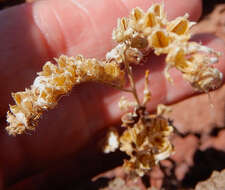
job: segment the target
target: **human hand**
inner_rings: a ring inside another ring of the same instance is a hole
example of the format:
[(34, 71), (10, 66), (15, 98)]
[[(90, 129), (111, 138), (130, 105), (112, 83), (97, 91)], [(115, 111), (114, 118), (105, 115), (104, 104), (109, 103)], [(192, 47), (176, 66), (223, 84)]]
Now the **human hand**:
[[(128, 15), (131, 9), (138, 6), (145, 10), (154, 2), (145, 0), (140, 2), (136, 0), (107, 1), (99, 0), (94, 3), (90, 1), (54, 0), (46, 0), (27, 5), (19, 6), (0, 12), (0, 36), (5, 36), (1, 41), (0, 61), (1, 109), (5, 112), (12, 101), (9, 93), (23, 90), (30, 85), (35, 76), (36, 72), (41, 70), (42, 64), (53, 57), (57, 57), (61, 54), (72, 55), (82, 54), (88, 57), (102, 58), (106, 52), (113, 47), (111, 36), (112, 28), (116, 26), (117, 18)], [(55, 176), (60, 175), (64, 176), (73, 174), (79, 176), (81, 172), (77, 170), (87, 169), (86, 164), (80, 165), (78, 161), (73, 168), (68, 162), (74, 160), (79, 156), (78, 152), (88, 144), (99, 131), (118, 121), (121, 115), (117, 103), (123, 93), (101, 84), (86, 83), (75, 87), (69, 97), (64, 97), (56, 108), (44, 114), (43, 118), (33, 134), (15, 137), (9, 137), (2, 128), (0, 140), (1, 160), (0, 172), (2, 176), (2, 181), (5, 185), (15, 189), (19, 187), (28, 188), (44, 189), (46, 184), (50, 185), (49, 179), (54, 179), (57, 184)], [(192, 89), (183, 80), (178, 72), (172, 70), (172, 76), (174, 80), (174, 86), (168, 83), (163, 74), (163, 57), (157, 57), (151, 54), (147, 65), (135, 68), (135, 74), (138, 88), (142, 90), (144, 82), (143, 77), (145, 68), (150, 68), (150, 86), (153, 97), (149, 107), (153, 111), (158, 103), (171, 103), (180, 100), (193, 94)], [(165, 2), (166, 11), (170, 19), (188, 12), (191, 20), (197, 20), (201, 13), (201, 2), (194, 0), (171, 0)], [(197, 38), (221, 52), (225, 52), (223, 42), (211, 36), (205, 35)], [(220, 60), (219, 69), (223, 72), (225, 71), (223, 55)], [(89, 161), (94, 164), (92, 157)], [(98, 144), (93, 140), (92, 144)]]

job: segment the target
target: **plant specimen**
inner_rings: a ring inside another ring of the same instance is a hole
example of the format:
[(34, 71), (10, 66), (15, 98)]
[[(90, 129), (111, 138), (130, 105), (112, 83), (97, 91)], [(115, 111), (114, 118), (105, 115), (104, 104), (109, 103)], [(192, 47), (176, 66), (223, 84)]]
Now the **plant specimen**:
[[(114, 130), (111, 130), (108, 135), (108, 139), (105, 147), (104, 148), (104, 152), (107, 153), (115, 151), (118, 148), (125, 153), (130, 156), (130, 160), (125, 160), (123, 165), (127, 172), (132, 176), (142, 176), (148, 172), (154, 166), (161, 160), (163, 160), (169, 157), (173, 151), (173, 147), (171, 143), (169, 138), (173, 131), (173, 127), (168, 119), (163, 117), (163, 113), (170, 111), (169, 108), (161, 104), (157, 108), (157, 114), (150, 114), (146, 109), (145, 104), (147, 103), (146, 99), (149, 100), (149, 93), (145, 93), (143, 101), (141, 104), (137, 103), (137, 105), (133, 106), (133, 110), (123, 115), (122, 119), (122, 125), (125, 129), (121, 136)], [(146, 84), (148, 84), (148, 72), (146, 72)], [(146, 88), (143, 92), (149, 92)], [(129, 102), (127, 105), (130, 106)]]
[[(166, 58), (165, 77), (172, 83), (172, 79), (169, 73), (169, 69), (174, 67), (181, 72), (184, 79), (188, 81), (193, 88), (201, 92), (207, 92), (220, 86), (222, 82), (222, 74), (212, 65), (218, 61), (219, 53), (207, 47), (201, 45), (195, 42), (190, 42), (190, 28), (194, 23), (189, 21), (187, 14), (172, 21), (168, 21), (161, 4), (154, 4), (145, 12), (139, 8), (134, 8), (130, 13), (129, 17), (118, 19), (117, 27), (113, 30), (112, 38), (119, 44), (108, 52), (103, 60), (98, 60), (94, 58), (84, 58), (81, 54), (74, 57), (68, 57), (64, 55), (55, 60), (57, 64), (47, 62), (30, 87), (23, 92), (12, 93), (16, 105), (10, 105), (10, 110), (7, 115), (7, 121), (9, 124), (6, 128), (9, 134), (14, 135), (21, 134), (28, 130), (34, 130), (40, 117), (44, 111), (54, 108), (61, 96), (69, 93), (74, 85), (89, 81), (94, 81), (108, 84), (114, 87), (127, 92), (132, 93), (135, 101), (129, 103), (125, 98), (121, 99), (120, 104), (121, 108), (129, 108), (133, 109), (122, 117), (122, 125), (126, 129), (120, 138), (116, 131), (109, 132), (109, 142), (106, 147), (105, 152), (113, 151), (119, 147), (131, 157), (129, 161), (125, 161), (124, 166), (132, 173), (141, 176), (161, 160), (165, 159), (173, 152), (173, 148), (169, 141), (169, 137), (173, 129), (168, 120), (163, 117), (163, 113), (168, 109), (160, 104), (156, 115), (150, 115), (146, 109), (146, 104), (151, 98), (151, 94), (148, 88), (148, 81), (149, 71), (146, 71), (145, 81), (144, 100), (140, 100), (136, 89), (131, 64), (139, 65), (144, 63), (150, 52), (154, 51), (155, 55), (165, 54)], [(124, 87), (129, 80), (129, 88)]]
[(38, 73), (38, 76), (33, 83), (30, 89), (27, 89), (23, 92), (11, 93), (17, 105), (10, 106), (11, 113), (8, 112), (7, 120), (10, 124), (6, 129), (10, 134), (14, 135), (23, 133), (27, 130), (33, 130), (36, 125), (38, 120), (44, 111), (55, 107), (60, 97), (70, 92), (70, 91), (74, 85), (89, 81), (97, 81), (120, 87), (124, 80), (124, 71), (121, 70), (118, 64), (113, 61), (109, 62), (101, 61), (94, 59), (85, 59), (83, 56), (79, 55), (74, 58), (61, 55), (58, 59), (55, 59), (58, 65), (55, 65), (48, 61), (43, 67), (43, 71)]

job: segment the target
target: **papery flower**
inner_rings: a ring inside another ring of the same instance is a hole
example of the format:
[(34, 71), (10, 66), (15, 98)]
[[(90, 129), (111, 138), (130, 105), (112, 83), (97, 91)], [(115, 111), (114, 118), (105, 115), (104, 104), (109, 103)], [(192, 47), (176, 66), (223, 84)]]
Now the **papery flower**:
[[(170, 137), (173, 132), (173, 127), (170, 125), (168, 120), (161, 115), (157, 114), (155, 115), (151, 115), (143, 108), (137, 108), (134, 112), (128, 112), (130, 119), (128, 120), (123, 120), (122, 126), (126, 128), (122, 135), (118, 139), (119, 149), (131, 157), (129, 160), (125, 160), (123, 165), (126, 171), (136, 176), (142, 176), (150, 171), (159, 161), (167, 159), (173, 152), (173, 147), (170, 141)], [(159, 112), (161, 114), (165, 111), (161, 110), (167, 107), (160, 105)], [(116, 150), (107, 146), (106, 151), (110, 149), (114, 151)], [(133, 123), (129, 122), (133, 120)]]
[(21, 134), (28, 130), (33, 130), (37, 124), (38, 120), (44, 111), (54, 108), (57, 104), (58, 101), (61, 96), (66, 94), (71, 90), (73, 86), (79, 84), (83, 82), (91, 81), (95, 81), (112, 85), (119, 86), (117, 87), (123, 86), (124, 80), (124, 73), (116, 62), (112, 61), (110, 62), (100, 61), (96, 59), (86, 59), (80, 55), (75, 57), (60, 56), (59, 59), (56, 59), (57, 65), (50, 62), (48, 62), (43, 66), (43, 70), (37, 74), (38, 75), (29, 89), (27, 89), (23, 92), (12, 93), (12, 95), (16, 105), (10, 105), (10, 110), (7, 114), (7, 121), (9, 125), (6, 129), (10, 135), (14, 135)]

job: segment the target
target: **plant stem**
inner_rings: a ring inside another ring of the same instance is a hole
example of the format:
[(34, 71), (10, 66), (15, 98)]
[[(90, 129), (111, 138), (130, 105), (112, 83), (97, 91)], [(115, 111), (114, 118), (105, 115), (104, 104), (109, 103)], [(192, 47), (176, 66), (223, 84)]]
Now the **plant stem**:
[(128, 89), (117, 86), (112, 85), (112, 88), (118, 89), (118, 90), (130, 93), (133, 93), (133, 89)]
[(126, 61), (126, 57), (125, 55), (127, 48), (124, 52), (123, 57), (123, 59), (126, 71), (127, 71), (128, 76), (132, 92), (131, 90), (131, 92), (133, 95), (139, 107), (141, 105), (140, 102), (140, 101), (137, 94), (136, 86), (134, 80), (133, 74), (132, 72), (132, 68), (128, 65), (130, 64)]

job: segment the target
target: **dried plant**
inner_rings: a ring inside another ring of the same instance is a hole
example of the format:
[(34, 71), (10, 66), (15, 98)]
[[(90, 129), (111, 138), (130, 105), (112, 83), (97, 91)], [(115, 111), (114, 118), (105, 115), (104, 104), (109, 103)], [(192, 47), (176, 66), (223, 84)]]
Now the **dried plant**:
[(119, 52), (123, 43), (125, 46), (129, 55), (129, 48), (135, 48), (136, 50), (137, 59), (136, 63), (140, 62), (141, 59), (147, 55), (152, 49), (156, 55), (167, 54), (166, 61), (165, 75), (168, 80), (172, 82), (172, 80), (168, 72), (170, 68), (174, 67), (182, 73), (184, 78), (197, 90), (202, 92), (206, 92), (221, 85), (222, 74), (216, 69), (211, 67), (212, 64), (217, 62), (218, 60), (219, 53), (211, 49), (194, 42), (189, 42), (191, 36), (190, 33), (190, 27), (194, 25), (194, 22), (188, 21), (188, 14), (186, 14), (182, 17), (179, 17), (172, 21), (168, 21), (163, 9), (163, 5), (155, 4), (145, 13), (139, 8), (133, 9), (129, 17), (120, 19), (119, 18), (117, 27), (113, 32), (113, 39), (119, 43), (117, 47), (113, 49), (113, 53), (117, 48)]
[(85, 59), (83, 56), (79, 55), (74, 58), (61, 55), (59, 59), (55, 59), (57, 65), (52, 64), (51, 62), (47, 62), (43, 67), (43, 71), (38, 73), (39, 76), (36, 78), (31, 87), (23, 92), (11, 93), (17, 105), (10, 106), (10, 112), (8, 112), (7, 120), (10, 124), (6, 129), (11, 135), (21, 134), (25, 132), (25, 130), (33, 130), (36, 125), (37, 125), (37, 121), (45, 110), (51, 109), (55, 107), (59, 99), (62, 95), (66, 94), (71, 90), (73, 86), (79, 84), (83, 82), (92, 81), (96, 81), (100, 82), (105, 83), (119, 87), (123, 85), (124, 79), (124, 73), (116, 62), (112, 60), (107, 62), (94, 59)]
[[(106, 54), (105, 60), (87, 59), (79, 55), (75, 57), (60, 56), (59, 59), (56, 59), (57, 65), (48, 62), (43, 66), (43, 70), (35, 80), (29, 89), (27, 89), (23, 92), (11, 93), (17, 105), (10, 105), (10, 111), (8, 112), (7, 119), (9, 125), (6, 129), (10, 135), (22, 134), (27, 130), (33, 130), (37, 124), (38, 120), (44, 111), (54, 108), (61, 96), (68, 93), (74, 85), (78, 85), (82, 82), (95, 81), (109, 84), (122, 90), (129, 91), (123, 88), (125, 81), (125, 72), (127, 72), (128, 77), (132, 78), (130, 63), (138, 64), (143, 63), (145, 59), (153, 49), (156, 55), (167, 54), (166, 61), (165, 75), (168, 80), (172, 81), (168, 71), (170, 68), (174, 67), (183, 73), (183, 78), (187, 80), (195, 89), (201, 92), (207, 92), (220, 86), (222, 79), (222, 74), (215, 68), (211, 65), (218, 61), (219, 53), (207, 47), (198, 44), (194, 42), (189, 42), (190, 36), (190, 27), (195, 23), (187, 21), (188, 15), (183, 16), (171, 21), (168, 21), (163, 9), (163, 5), (159, 4), (154, 4), (146, 13), (139, 8), (134, 8), (128, 18), (122, 18), (118, 20), (118, 25), (113, 31), (112, 38), (119, 44)], [(137, 103), (140, 105), (137, 95), (134, 82), (130, 80), (133, 93)], [(145, 103), (150, 98), (146, 95)]]
[(163, 113), (170, 111), (168, 107), (160, 104), (157, 109), (157, 114), (151, 115), (146, 109), (146, 103), (150, 100), (151, 96), (149, 89), (148, 90), (149, 83), (148, 79), (149, 75), (149, 71), (146, 70), (145, 81), (144, 97), (142, 103), (139, 99), (136, 93), (135, 85), (132, 85), (133, 83), (132, 72), (128, 66), (127, 71), (130, 81), (132, 89), (129, 93), (132, 93), (135, 99), (135, 102), (130, 102), (122, 98), (123, 103), (119, 102), (119, 104), (123, 109), (129, 108), (132, 104), (132, 111), (125, 114), (121, 117), (122, 122), (122, 126), (126, 129), (119, 138), (118, 132), (114, 129), (110, 130), (107, 136), (108, 139), (104, 148), (104, 153), (114, 152), (118, 148), (125, 153), (130, 156), (130, 160), (125, 160), (123, 165), (129, 175), (134, 177), (138, 176), (142, 176), (150, 171), (150, 169), (154, 166), (161, 160), (163, 160), (169, 157), (173, 151), (173, 147), (169, 140), (170, 135), (173, 131), (173, 128), (170, 123), (167, 119), (163, 117)]
[[(168, 21), (161, 4), (154, 4), (146, 13), (139, 8), (133, 9), (129, 17), (119, 19), (117, 27), (113, 31), (112, 38), (119, 44), (107, 53), (104, 60), (90, 59), (84, 58), (81, 54), (75, 57), (68, 57), (63, 55), (56, 59), (56, 65), (50, 62), (45, 63), (41, 72), (39, 72), (31, 87), (23, 92), (11, 93), (17, 105), (11, 105), (7, 117), (9, 125), (6, 129), (10, 135), (22, 134), (27, 130), (33, 130), (37, 125), (38, 120), (45, 110), (54, 108), (61, 96), (69, 93), (74, 85), (89, 81), (95, 81), (108, 84), (114, 87), (132, 94), (135, 99), (131, 102), (122, 97), (119, 103), (120, 109), (132, 110), (122, 116), (122, 126), (125, 130), (120, 137), (116, 130), (111, 130), (108, 134), (108, 140), (104, 150), (107, 153), (114, 151), (118, 148), (130, 156), (130, 159), (124, 161), (124, 167), (131, 176), (142, 176), (146, 173), (161, 160), (168, 158), (173, 153), (173, 147), (169, 139), (173, 129), (168, 119), (163, 117), (164, 112), (168, 111), (167, 106), (159, 105), (156, 114), (150, 114), (146, 108), (146, 104), (151, 100), (151, 94), (149, 88), (149, 71), (146, 71), (145, 78), (145, 83), (144, 96), (143, 101), (139, 99), (134, 80), (131, 64), (139, 64), (144, 63), (150, 52), (154, 51), (155, 55), (166, 54), (166, 58), (165, 77), (172, 83), (172, 79), (169, 73), (169, 69), (174, 67), (182, 73), (184, 79), (190, 83), (193, 88), (201, 92), (207, 92), (220, 86), (222, 81), (222, 74), (215, 68), (211, 65), (218, 61), (219, 53), (207, 47), (201, 45), (195, 42), (190, 42), (190, 27), (195, 23), (188, 21), (188, 14), (171, 21)], [(125, 88), (128, 77), (129, 87)]]

